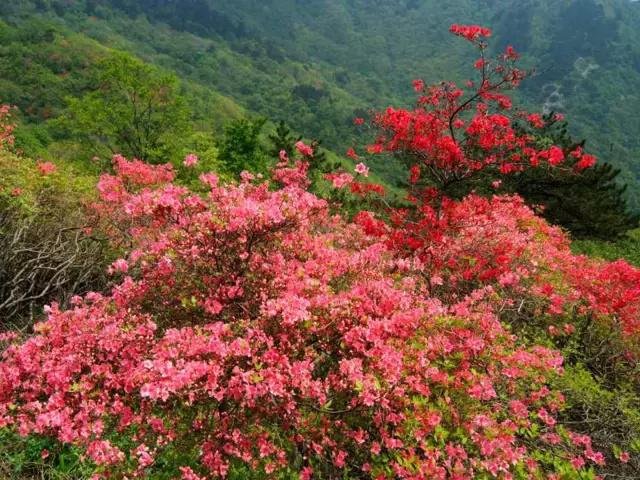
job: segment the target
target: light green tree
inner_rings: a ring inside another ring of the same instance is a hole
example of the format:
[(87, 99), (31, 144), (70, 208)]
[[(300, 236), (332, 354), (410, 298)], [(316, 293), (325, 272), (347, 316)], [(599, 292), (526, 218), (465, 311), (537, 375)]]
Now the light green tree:
[(98, 61), (94, 68), (93, 89), (79, 98), (68, 99), (68, 111), (62, 121), (76, 137), (90, 144), (98, 153), (120, 153), (128, 157), (134, 157), (151, 163), (164, 162), (174, 157), (180, 150), (183, 140), (188, 137), (190, 128), (188, 120), (189, 111), (179, 91), (180, 86), (177, 77), (145, 63), (126, 53), (114, 53)]

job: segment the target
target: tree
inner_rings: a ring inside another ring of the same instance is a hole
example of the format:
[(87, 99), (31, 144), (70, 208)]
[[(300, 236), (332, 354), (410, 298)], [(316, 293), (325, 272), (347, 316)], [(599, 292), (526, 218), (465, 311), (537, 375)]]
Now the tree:
[(232, 121), (225, 125), (223, 135), (219, 145), (219, 159), (225, 164), (227, 169), (234, 175), (238, 175), (241, 171), (246, 170), (261, 172), (266, 172), (268, 157), (259, 139), (267, 119), (263, 118), (250, 119), (248, 118), (240, 118)]
[(68, 113), (62, 123), (68, 125), (73, 133), (96, 147), (100, 151), (107, 149), (111, 154), (119, 153), (153, 163), (173, 157), (188, 132), (188, 110), (179, 91), (179, 83), (176, 77), (144, 63), (130, 55), (122, 53), (113, 53), (97, 62), (94, 68), (93, 89), (79, 99), (69, 99)]
[[(480, 54), (474, 64), (479, 78), (467, 81), (463, 88), (450, 81), (427, 87), (422, 80), (414, 80), (414, 87), (418, 95), (415, 110), (389, 108), (375, 116), (373, 122), (380, 132), (374, 143), (367, 148), (371, 154), (390, 153), (400, 158), (411, 171), (408, 180), (409, 196), (419, 212), (424, 213), (424, 208), (431, 209), (432, 220), (437, 223), (440, 219), (444, 201), (462, 198), (478, 185), (486, 187), (488, 178), (496, 189), (501, 177), (516, 177), (526, 178), (537, 175), (546, 178), (557, 174), (567, 176), (593, 166), (596, 158), (586, 153), (580, 145), (569, 145), (570, 139), (539, 136), (530, 132), (544, 128), (546, 122), (540, 114), (514, 111), (508, 91), (518, 87), (527, 74), (518, 67), (519, 55), (510, 45), (493, 59), (487, 56), (488, 45), (486, 39), (491, 36), (491, 30), (482, 27), (453, 25), (450, 32), (467, 40), (475, 46)], [(416, 226), (421, 231), (427, 224)], [(401, 214), (408, 219), (407, 212)]]
[[(562, 149), (564, 157), (563, 168), (526, 168), (505, 176), (494, 170), (486, 170), (454, 185), (448, 192), (453, 197), (462, 198), (472, 192), (487, 196), (499, 193), (517, 193), (532, 207), (541, 209), (541, 215), (551, 223), (569, 230), (574, 238), (613, 240), (638, 226), (638, 216), (629, 211), (625, 195), (627, 185), (621, 185), (617, 179), (620, 172), (607, 163), (592, 163), (594, 158), (587, 155), (571, 155), (571, 152), (583, 152), (586, 141), (575, 141), (568, 131), (568, 124), (561, 115), (552, 112), (542, 116), (533, 124), (525, 121), (515, 125), (520, 133), (531, 137), (540, 150), (555, 145)], [(585, 158), (590, 166), (585, 167)]]
[(570, 156), (569, 152), (584, 148), (585, 141), (576, 142), (569, 133), (567, 122), (553, 112), (542, 117), (543, 127), (539, 128), (523, 127), (543, 145), (551, 143), (560, 146), (567, 155), (566, 169), (529, 169), (505, 178), (503, 183), (505, 190), (515, 192), (522, 196), (529, 205), (539, 205), (543, 207), (542, 216), (555, 225), (559, 225), (569, 230), (575, 238), (595, 238), (612, 241), (638, 226), (639, 216), (630, 212), (625, 196), (627, 186), (618, 182), (620, 171), (608, 163), (599, 162), (587, 168), (579, 168), (580, 159)]
[(271, 144), (271, 147), (268, 153), (271, 157), (275, 159), (279, 158), (282, 149), (290, 155), (294, 153), (295, 144), (302, 139), (302, 135), (294, 135), (286, 123), (282, 120), (280, 120), (277, 125), (275, 131), (267, 136)]

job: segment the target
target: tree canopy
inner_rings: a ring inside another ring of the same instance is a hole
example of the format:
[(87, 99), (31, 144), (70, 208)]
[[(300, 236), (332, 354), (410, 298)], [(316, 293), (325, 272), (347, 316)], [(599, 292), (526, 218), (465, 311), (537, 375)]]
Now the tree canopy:
[(112, 154), (119, 153), (153, 163), (175, 155), (177, 147), (188, 131), (188, 111), (180, 92), (179, 81), (175, 75), (163, 72), (125, 53), (114, 53), (96, 62), (89, 92), (79, 98), (70, 98), (68, 111), (65, 123), (73, 133), (90, 143), (108, 151)]

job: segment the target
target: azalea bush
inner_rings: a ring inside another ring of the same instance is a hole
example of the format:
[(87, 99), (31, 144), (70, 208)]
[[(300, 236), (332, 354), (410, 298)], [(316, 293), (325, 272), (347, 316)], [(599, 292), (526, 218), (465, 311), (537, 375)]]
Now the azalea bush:
[[(566, 234), (542, 220), (516, 196), (449, 198), (449, 184), (483, 169), (561, 168), (565, 155), (578, 155), (585, 164), (593, 161), (582, 151), (563, 152), (558, 146), (540, 149), (512, 128), (511, 118), (490, 109), (509, 110), (510, 103), (502, 88), (522, 80), (511, 48), (494, 64), (484, 57), (487, 28), (455, 26), (451, 30), (480, 47), (482, 85), (465, 101), (452, 85), (418, 89), (424, 98), (415, 112), (387, 111), (373, 120), (383, 130), (370, 152), (393, 152), (407, 159), (412, 187), (404, 207), (386, 205), (381, 187), (368, 182), (369, 168), (361, 161), (354, 172), (329, 173), (328, 180), (360, 197), (379, 196), (379, 209), (359, 212), (352, 220), (341, 217), (328, 202), (309, 192), (308, 173), (315, 149), (299, 141), (295, 153), (283, 151), (269, 180), (244, 171), (238, 184), (224, 184), (213, 172), (200, 175), (203, 192), (178, 185), (172, 165), (153, 165), (116, 155), (113, 172), (102, 176), (97, 186), (100, 198), (92, 205), (93, 221), (122, 255), (107, 268), (115, 283), (112, 291), (73, 297), (71, 309), (53, 303), (27, 340), (5, 333), (0, 375), (0, 429), (25, 437), (54, 440), (70, 451), (78, 451), (95, 478), (169, 478), (187, 480), (218, 478), (342, 478), (409, 479), (518, 478), (589, 479), (608, 467), (627, 474), (637, 467), (637, 437), (617, 435), (622, 444), (614, 449), (582, 424), (571, 424), (566, 399), (565, 362), (573, 372), (582, 364), (588, 377), (617, 382), (624, 376), (633, 391), (637, 382), (639, 271), (623, 262), (607, 263), (571, 254)], [(595, 387), (592, 396), (609, 406), (613, 403)], [(182, 167), (193, 168), (199, 160), (189, 156)]]
[[(494, 288), (496, 313), (525, 341), (550, 345), (562, 350), (571, 366), (590, 378), (592, 390), (615, 391), (622, 398), (638, 398), (637, 337), (640, 292), (638, 270), (623, 261), (605, 263), (570, 254), (568, 237), (536, 216), (518, 197), (469, 194), (469, 189), (485, 178), (497, 178), (490, 187), (499, 194), (503, 181), (527, 172), (569, 175), (591, 168), (596, 161), (580, 144), (541, 142), (538, 134), (553, 121), (562, 119), (514, 110), (507, 91), (518, 86), (527, 74), (517, 68), (518, 54), (510, 47), (493, 59), (487, 57), (489, 30), (476, 26), (452, 26), (451, 32), (471, 42), (480, 51), (475, 66), (480, 80), (469, 80), (463, 88), (449, 82), (427, 88), (421, 80), (413, 82), (419, 98), (413, 110), (390, 108), (373, 116), (372, 124), (379, 134), (365, 150), (372, 155), (393, 155), (404, 161), (410, 171), (408, 205), (402, 208), (383, 208), (373, 212), (362, 212), (355, 220), (369, 233), (384, 238), (391, 249), (419, 259), (426, 267), (429, 284), (439, 297), (445, 296), (451, 301), (485, 287)], [(561, 381), (563, 390), (577, 402), (566, 421), (597, 434), (612, 461), (619, 456), (618, 440), (624, 437), (602, 427), (608, 416), (594, 413), (574, 383)], [(618, 418), (627, 417), (631, 438), (619, 442), (637, 450), (638, 429), (634, 426), (638, 408), (635, 401)], [(332, 177), (337, 187), (348, 185), (353, 192), (371, 189), (360, 185), (362, 179), (343, 172)], [(608, 473), (637, 473), (638, 466), (618, 471), (615, 462), (609, 462)], [(352, 149), (347, 153), (356, 160), (363, 159)], [(607, 408), (621, 412), (611, 403)]]
[(547, 382), (561, 371), (562, 357), (546, 347), (520, 347), (492, 310), (488, 288), (448, 304), (429, 294), (429, 287), (407, 259), (401, 259), (361, 228), (328, 214), (326, 203), (305, 191), (304, 163), (275, 172), (286, 185), (272, 192), (265, 183), (254, 184), (247, 174), (241, 185), (221, 187), (213, 174), (202, 176), (212, 190), (205, 199), (172, 184), (170, 169), (119, 159), (117, 176), (104, 176), (99, 186), (103, 203), (97, 207), (114, 221), (114, 234), (125, 225), (133, 245), (129, 256), (114, 262), (111, 272), (124, 278), (108, 297), (94, 294), (74, 299), (75, 308), (65, 311), (51, 305), (47, 321), (36, 326), (37, 336), (5, 350), (0, 393), (3, 425), (14, 425), (21, 434), (49, 435), (86, 448), (88, 457), (105, 472), (145, 476), (157, 467), (165, 471), (176, 454), (190, 452), (194, 463), (172, 466), (185, 478), (224, 476), (239, 463), (267, 474), (285, 471), (330, 478), (345, 473), (387, 477), (425, 475), (431, 477), (493, 475), (569, 467), (574, 452), (601, 461), (587, 439), (556, 428), (554, 415), (563, 403), (560, 395), (549, 390)]

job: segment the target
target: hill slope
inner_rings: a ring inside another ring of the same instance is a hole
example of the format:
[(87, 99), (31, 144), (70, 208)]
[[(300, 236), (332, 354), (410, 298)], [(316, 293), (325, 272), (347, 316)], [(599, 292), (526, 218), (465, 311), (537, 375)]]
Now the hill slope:
[[(21, 23), (26, 17), (63, 26), (102, 44), (133, 52), (147, 60), (177, 72), (192, 83), (224, 95), (250, 111), (285, 120), (307, 135), (323, 138), (328, 146), (341, 150), (351, 144), (353, 132), (348, 126), (352, 117), (370, 108), (411, 102), (410, 80), (422, 77), (426, 82), (463, 78), (468, 52), (446, 32), (452, 22), (485, 24), (493, 27), (498, 47), (511, 44), (524, 53), (527, 66), (536, 68), (537, 74), (525, 84), (521, 100), (530, 109), (555, 109), (567, 114), (577, 135), (586, 137), (601, 158), (623, 168), (623, 180), (633, 184), (630, 193), (635, 207), (640, 206), (640, 187), (635, 185), (640, 175), (640, 119), (636, 113), (640, 108), (640, 96), (635, 94), (640, 84), (640, 4), (626, 0), (553, 0), (548, 2), (503, 0), (465, 0), (444, 3), (433, 0), (402, 0), (391, 2), (376, 0), (238, 0), (223, 2), (208, 0), (114, 0), (104, 1), (21, 0), (0, 7), (0, 16), (10, 23)], [(210, 108), (201, 118), (205, 120), (216, 115)]]

